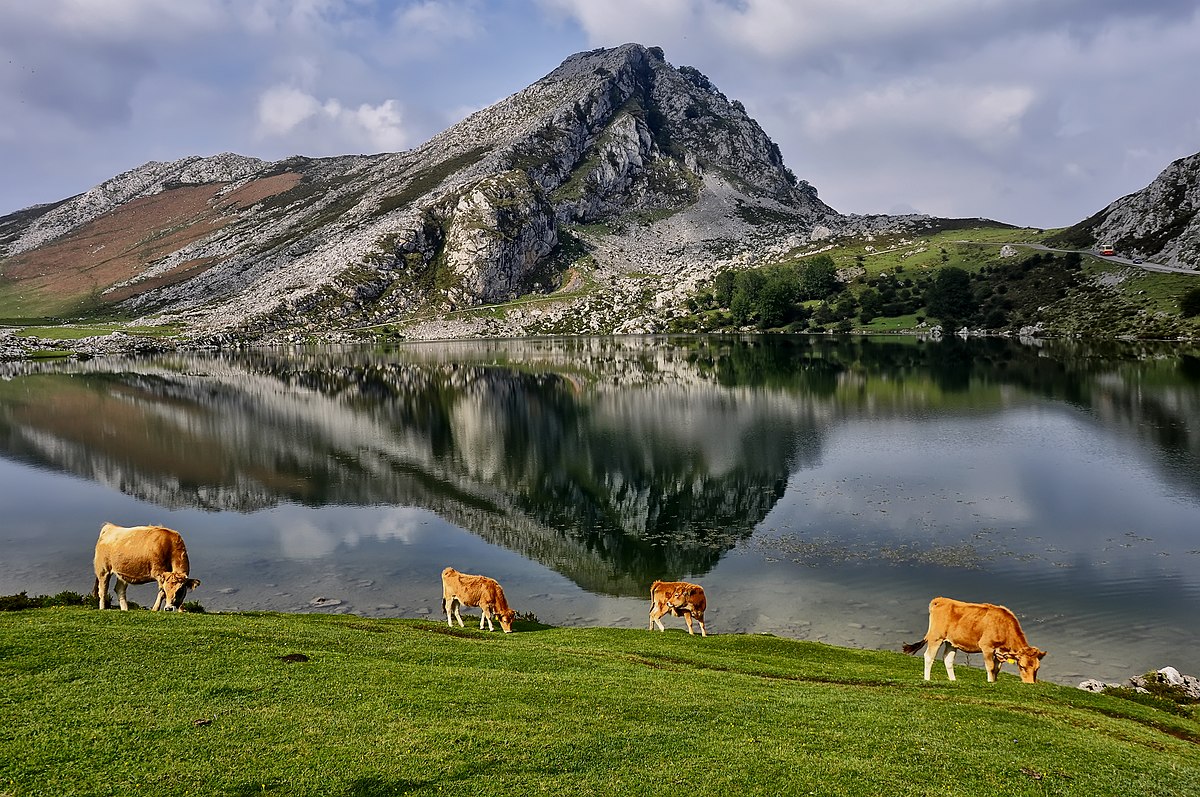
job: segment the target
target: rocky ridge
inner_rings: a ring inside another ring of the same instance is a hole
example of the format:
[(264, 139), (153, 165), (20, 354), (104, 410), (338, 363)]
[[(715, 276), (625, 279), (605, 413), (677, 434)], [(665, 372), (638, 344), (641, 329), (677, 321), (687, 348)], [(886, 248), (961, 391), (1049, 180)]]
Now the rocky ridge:
[(1081, 246), (1094, 246), (1104, 243), (1112, 243), (1119, 253), (1132, 257), (1139, 257), (1169, 266), (1195, 268), (1200, 264), (1200, 153), (1176, 160), (1165, 169), (1146, 188), (1116, 200), (1095, 215), (1066, 230), (1058, 237), (1059, 241)]
[[(895, 223), (843, 217), (820, 201), (814, 189), (785, 167), (778, 148), (736, 100), (729, 100), (698, 69), (670, 66), (660, 49), (631, 44), (574, 55), (547, 76), (499, 103), (470, 116), (411, 152), (316, 159), (296, 157), (270, 164), (231, 154), (144, 165), (63, 203), (32, 208), (0, 219), (0, 267), (9, 279), (71, 267), (80, 259), (61, 252), (118, 214), (129, 239), (106, 238), (107, 251), (132, 251), (97, 298), (103, 304), (153, 320), (181, 322), (191, 329), (263, 337), (397, 322), (413, 335), (447, 313), (560, 290), (554, 303), (559, 331), (610, 331), (659, 328), (668, 305), (713, 270), (713, 263), (748, 263), (769, 255), (772, 248), (806, 246), (854, 225)], [(195, 210), (172, 212), (171, 200), (202, 186), (207, 234), (180, 238), (180, 245), (146, 252), (143, 244), (199, 223)], [(164, 208), (158, 228), (140, 228), (130, 209), (152, 197)], [(575, 301), (575, 287), (608, 284), (610, 293), (593, 300), (615, 311), (599, 314)], [(500, 332), (527, 330), (528, 316), (518, 309), (509, 328), (503, 313)], [(648, 312), (641, 301), (648, 293), (656, 298)], [(585, 328), (572, 327), (573, 318), (588, 318)]]

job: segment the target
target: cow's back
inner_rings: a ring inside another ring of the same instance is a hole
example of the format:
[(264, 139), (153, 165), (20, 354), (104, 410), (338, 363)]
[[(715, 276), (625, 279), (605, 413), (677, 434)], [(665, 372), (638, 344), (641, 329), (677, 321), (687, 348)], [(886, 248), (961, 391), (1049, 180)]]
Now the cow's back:
[(107, 570), (132, 579), (149, 580), (160, 572), (174, 572), (187, 575), (191, 572), (185, 544), (180, 534), (172, 529), (160, 526), (121, 527), (111, 523), (104, 523), (97, 541), (94, 563), (98, 574)]
[(976, 646), (982, 643), (1025, 643), (1024, 635), (1015, 616), (1007, 607), (986, 603), (970, 603), (938, 596), (930, 602), (930, 632), (937, 636), (949, 639), (954, 644), (964, 643), (969, 646)]
[(468, 606), (479, 606), (484, 601), (488, 601), (494, 597), (494, 593), (498, 587), (498, 583), (486, 576), (464, 574), (448, 567), (442, 572), (443, 588), (443, 595), (445, 599), (454, 598)]

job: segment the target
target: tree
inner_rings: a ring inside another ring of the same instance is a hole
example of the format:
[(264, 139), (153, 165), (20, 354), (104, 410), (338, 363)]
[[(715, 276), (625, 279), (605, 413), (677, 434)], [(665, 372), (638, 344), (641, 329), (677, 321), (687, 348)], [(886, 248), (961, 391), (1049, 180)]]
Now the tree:
[(765, 329), (783, 326), (792, 318), (797, 292), (794, 276), (790, 269), (780, 268), (773, 268), (768, 270), (759, 291), (757, 306), (757, 312), (760, 326)]
[(835, 317), (832, 310), (826, 302), (821, 302), (812, 315), (812, 321), (819, 325), (829, 324)]
[(1181, 315), (1185, 318), (1190, 318), (1200, 315), (1200, 286), (1186, 291), (1180, 299), (1179, 303)]
[(726, 269), (717, 274), (714, 280), (714, 287), (713, 289), (715, 302), (718, 307), (730, 307), (730, 303), (732, 299), (735, 278), (735, 274), (733, 271)]
[(825, 253), (805, 260), (799, 270), (798, 281), (799, 296), (800, 300), (823, 299), (838, 292), (841, 286), (837, 278), (837, 269), (831, 257)]
[(758, 315), (760, 298), (765, 279), (764, 275), (758, 270), (739, 271), (735, 276), (731, 299), (729, 306), (735, 322), (743, 325), (747, 323)]
[(957, 321), (969, 319), (978, 307), (972, 291), (970, 275), (963, 268), (951, 267), (940, 267), (926, 291), (925, 300), (929, 314), (945, 322), (949, 320)]
[(861, 292), (859, 296), (860, 316), (862, 323), (868, 323), (874, 318), (880, 314), (883, 304), (882, 298), (879, 292), (873, 288), (868, 287)]

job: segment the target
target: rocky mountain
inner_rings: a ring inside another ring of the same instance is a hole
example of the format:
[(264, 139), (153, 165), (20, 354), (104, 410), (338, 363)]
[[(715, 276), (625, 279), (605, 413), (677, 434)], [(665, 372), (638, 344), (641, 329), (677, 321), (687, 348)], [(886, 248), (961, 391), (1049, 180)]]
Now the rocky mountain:
[(447, 313), (555, 291), (562, 301), (465, 319), (453, 334), (554, 331), (652, 331), (691, 288), (719, 268), (813, 245), (836, 230), (883, 222), (839, 216), (783, 164), (779, 149), (737, 101), (728, 99), (698, 69), (670, 66), (659, 48), (631, 44), (574, 55), (533, 85), (463, 120), (416, 149), (399, 153), (328, 158), (295, 157), (272, 163), (231, 154), (144, 165), (63, 202), (31, 208), (0, 218), (0, 317), (89, 315), (103, 312), (180, 323), (192, 329), (256, 334), (394, 323), (416, 335), (428, 319), (444, 323)]
[(1072, 246), (1092, 247), (1102, 243), (1111, 243), (1120, 254), (1142, 258), (1166, 265), (1194, 268), (1200, 266), (1200, 153), (1174, 161), (1145, 188), (1115, 201), (1102, 210), (1057, 236), (1056, 242)]

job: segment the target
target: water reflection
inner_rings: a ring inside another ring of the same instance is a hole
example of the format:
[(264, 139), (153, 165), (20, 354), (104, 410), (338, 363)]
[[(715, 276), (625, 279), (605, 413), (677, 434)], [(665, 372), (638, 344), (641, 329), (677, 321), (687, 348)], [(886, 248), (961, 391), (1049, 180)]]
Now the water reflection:
[(747, 537), (781, 494), (790, 468), (815, 455), (814, 419), (779, 397), (750, 387), (731, 390), (704, 376), (690, 352), (632, 346), (610, 358), (610, 344), (595, 342), (533, 345), (527, 352), (504, 351), (504, 357), (531, 356), (517, 367), (506, 366), (493, 348), (456, 346), (449, 362), (444, 346), (381, 352), (274, 353), (9, 367), (0, 422), (5, 453), (14, 459), (69, 471), (162, 506), (248, 512), (285, 501), (309, 505), (412, 505), (424, 507), (488, 539), (562, 571), (589, 591), (641, 595), (648, 580), (666, 573), (705, 573), (736, 540)]
[[(591, 595), (644, 597), (647, 583), (659, 577), (734, 578), (785, 566), (837, 572), (845, 585), (875, 566), (902, 567), (905, 574), (938, 572), (947, 590), (987, 572), (993, 593), (1019, 593), (1029, 583), (1068, 602), (1085, 585), (1096, 585), (1097, 602), (1134, 594), (1120, 585), (1133, 577), (1158, 584), (1183, 612), (1197, 605), (1195, 514), (1200, 496), (1200, 356), (1192, 349), (1151, 344), (958, 340), (697, 337), (452, 342), (373, 349), (269, 351), (84, 362), (6, 364), (0, 372), (0, 454), (12, 462), (73, 475), (159, 507), (245, 516), (278, 508), (399, 508), (365, 522), (371, 538), (432, 546), (411, 508), (423, 510), (566, 577)], [(290, 511), (282, 548), (290, 556), (318, 560), (336, 555), (339, 541), (315, 514)], [(726, 620), (738, 628), (812, 634), (811, 630), (733, 613)], [(917, 579), (908, 587), (917, 595), (935, 587)], [(807, 576), (779, 573), (772, 576), (792, 585)], [(866, 588), (893, 589), (872, 574)], [(90, 516), (79, 522), (90, 529), (105, 518)]]

